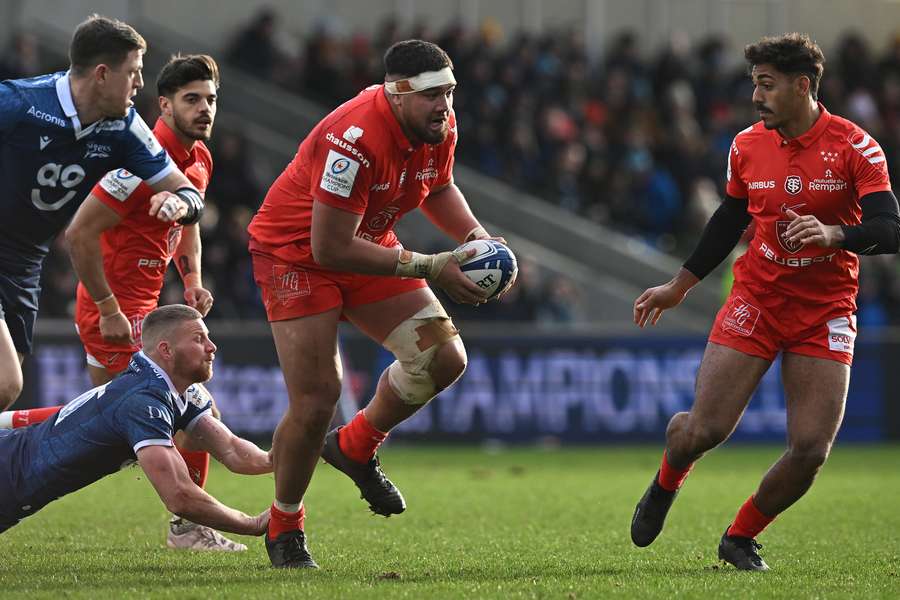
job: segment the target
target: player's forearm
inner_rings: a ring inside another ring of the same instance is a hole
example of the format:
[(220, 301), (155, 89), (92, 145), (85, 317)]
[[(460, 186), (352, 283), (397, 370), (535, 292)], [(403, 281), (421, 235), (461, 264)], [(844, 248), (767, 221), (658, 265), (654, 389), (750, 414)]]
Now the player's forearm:
[(333, 270), (376, 275), (393, 275), (397, 264), (398, 250), (394, 248), (387, 248), (355, 236), (348, 240), (336, 239), (329, 239), (315, 240), (312, 247), (314, 260), (323, 267)]
[(231, 471), (238, 474), (251, 475), (270, 473), (273, 469), (269, 453), (262, 450), (250, 441), (234, 436), (227, 448), (217, 453), (213, 452), (213, 456)]
[(463, 194), (455, 184), (451, 184), (439, 191), (428, 196), (420, 207), (423, 212), (432, 223), (455, 241), (461, 243), (472, 230), (481, 226), (473, 214)]
[(104, 273), (102, 253), (99, 237), (91, 232), (71, 228), (66, 232), (66, 237), (69, 247), (71, 261), (78, 277), (94, 301), (102, 301), (112, 296), (113, 292), (109, 285)]
[(255, 519), (242, 512), (224, 505), (192, 482), (190, 487), (185, 486), (185, 489), (177, 493), (165, 503), (168, 510), (175, 514), (198, 524), (203, 525), (222, 531), (245, 535), (254, 535)]
[(198, 224), (183, 226), (182, 237), (174, 257), (176, 266), (181, 276), (185, 288), (192, 287), (202, 287), (201, 264), (201, 243)]

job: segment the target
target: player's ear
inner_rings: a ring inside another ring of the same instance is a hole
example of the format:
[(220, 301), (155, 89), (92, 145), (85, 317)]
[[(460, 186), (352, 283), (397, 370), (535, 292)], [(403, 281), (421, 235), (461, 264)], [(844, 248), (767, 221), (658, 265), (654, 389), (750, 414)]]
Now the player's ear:
[(159, 96), (159, 106), (161, 114), (168, 116), (171, 116), (171, 99), (165, 96)]
[(95, 66), (92, 71), (93, 78), (96, 82), (101, 83), (105, 82), (110, 71), (108, 65), (102, 63)]
[(798, 95), (803, 96), (809, 95), (810, 91), (811, 81), (808, 75), (800, 75), (795, 78), (795, 85), (798, 92)]

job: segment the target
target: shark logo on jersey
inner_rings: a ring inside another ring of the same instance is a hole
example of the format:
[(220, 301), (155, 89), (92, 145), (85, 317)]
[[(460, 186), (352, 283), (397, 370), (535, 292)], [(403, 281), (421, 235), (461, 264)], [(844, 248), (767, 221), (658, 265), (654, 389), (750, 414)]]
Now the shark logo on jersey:
[(86, 152), (83, 158), (108, 158), (112, 150), (110, 146), (96, 143), (88, 143)]
[(39, 141), (40, 146), (40, 150), (44, 150), (49, 144), (52, 140), (49, 136), (40, 136)]
[(97, 124), (95, 130), (96, 132), (107, 131), (124, 131), (126, 127), (125, 119), (118, 119), (120, 120), (108, 121), (103, 121)]

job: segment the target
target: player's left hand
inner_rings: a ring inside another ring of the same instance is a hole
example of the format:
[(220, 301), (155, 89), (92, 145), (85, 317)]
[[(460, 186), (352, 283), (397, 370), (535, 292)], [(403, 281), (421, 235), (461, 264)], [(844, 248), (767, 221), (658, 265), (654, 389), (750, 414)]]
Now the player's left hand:
[(790, 243), (802, 245), (800, 246), (814, 245), (825, 248), (832, 248), (839, 247), (844, 235), (840, 226), (831, 226), (823, 224), (814, 215), (800, 215), (788, 208), (784, 213), (792, 220), (783, 235), (784, 239)]
[(207, 315), (213, 304), (214, 299), (210, 291), (202, 287), (197, 286), (185, 288), (184, 297), (187, 305), (192, 307), (199, 311), (204, 318)]
[(270, 510), (267, 509), (255, 517), (250, 517), (250, 521), (249, 528), (245, 535), (259, 536), (265, 534), (267, 531), (270, 518)]
[(188, 211), (188, 206), (185, 201), (175, 194), (168, 191), (163, 191), (153, 195), (150, 200), (149, 216), (156, 216), (159, 220), (166, 222), (174, 222), (186, 216)]

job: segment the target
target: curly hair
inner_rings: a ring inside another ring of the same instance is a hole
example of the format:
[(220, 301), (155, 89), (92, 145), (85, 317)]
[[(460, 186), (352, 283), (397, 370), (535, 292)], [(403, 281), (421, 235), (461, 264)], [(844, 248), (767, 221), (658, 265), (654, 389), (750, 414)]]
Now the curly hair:
[(825, 58), (821, 49), (808, 35), (799, 33), (789, 33), (775, 37), (764, 37), (756, 43), (745, 46), (744, 54), (750, 69), (758, 65), (769, 64), (782, 73), (793, 75), (807, 75), (810, 80), (810, 93), (813, 99), (817, 99), (819, 85), (824, 69)]

